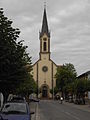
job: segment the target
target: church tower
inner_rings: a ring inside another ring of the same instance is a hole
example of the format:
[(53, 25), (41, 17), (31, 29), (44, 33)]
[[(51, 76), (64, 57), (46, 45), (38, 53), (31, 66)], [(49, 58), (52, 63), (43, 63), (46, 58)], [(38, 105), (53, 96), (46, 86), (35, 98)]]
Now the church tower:
[[(56, 85), (56, 80), (55, 76), (57, 69), (57, 65), (51, 60), (50, 55), (51, 54), (50, 49), (50, 32), (48, 26), (47, 16), (46, 11), (46, 7), (44, 7), (44, 10), (42, 24), (41, 31), (39, 32), (40, 46), (39, 59), (38, 61), (34, 63), (32, 67), (33, 67), (32, 73), (33, 77), (37, 84), (37, 89), (38, 97), (41, 98), (53, 98), (54, 96), (54, 88)], [(49, 92), (52, 90), (53, 90), (53, 94)]]
[(50, 33), (48, 27), (47, 17), (46, 12), (46, 8), (44, 8), (43, 20), (42, 25), (41, 32), (39, 33), (40, 45), (40, 58), (41, 60), (46, 53), (47, 58), (50, 59)]

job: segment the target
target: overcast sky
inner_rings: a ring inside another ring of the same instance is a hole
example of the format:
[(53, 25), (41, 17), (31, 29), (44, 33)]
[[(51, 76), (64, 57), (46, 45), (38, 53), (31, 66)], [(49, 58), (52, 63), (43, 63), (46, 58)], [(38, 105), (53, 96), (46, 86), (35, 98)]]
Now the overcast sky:
[[(90, 0), (47, 0), (47, 16), (48, 20), (49, 28), (51, 32), (51, 58), (57, 65), (61, 65), (66, 63), (70, 63), (74, 64), (78, 74), (79, 75), (85, 72), (90, 70)], [(32, 57), (32, 61), (33, 63), (37, 61), (39, 57), (40, 42), (39, 39), (39, 30), (41, 30), (42, 19), (43, 15), (44, 4), (44, 0), (0, 0), (0, 7), (4, 8), (5, 14), (7, 17), (13, 21), (13, 26), (20, 29), (21, 33), (20, 35), (20, 39), (26, 40), (24, 44), (28, 46), (28, 51)]]

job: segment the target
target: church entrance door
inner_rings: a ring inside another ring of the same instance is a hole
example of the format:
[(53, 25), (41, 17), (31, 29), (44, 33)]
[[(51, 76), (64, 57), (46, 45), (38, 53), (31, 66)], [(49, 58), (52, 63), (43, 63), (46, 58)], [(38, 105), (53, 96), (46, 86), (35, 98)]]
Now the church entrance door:
[(47, 86), (43, 86), (42, 89), (42, 96), (43, 98), (47, 98), (48, 96), (48, 90)]

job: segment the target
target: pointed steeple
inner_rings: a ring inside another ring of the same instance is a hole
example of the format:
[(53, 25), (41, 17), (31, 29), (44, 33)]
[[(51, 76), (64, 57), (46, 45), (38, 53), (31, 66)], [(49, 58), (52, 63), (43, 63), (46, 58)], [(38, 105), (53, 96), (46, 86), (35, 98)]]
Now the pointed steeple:
[(40, 37), (42, 37), (45, 32), (50, 39), (50, 33), (48, 27), (47, 17), (46, 10), (46, 6), (44, 6), (44, 11), (42, 24), (42, 28), (40, 33)]

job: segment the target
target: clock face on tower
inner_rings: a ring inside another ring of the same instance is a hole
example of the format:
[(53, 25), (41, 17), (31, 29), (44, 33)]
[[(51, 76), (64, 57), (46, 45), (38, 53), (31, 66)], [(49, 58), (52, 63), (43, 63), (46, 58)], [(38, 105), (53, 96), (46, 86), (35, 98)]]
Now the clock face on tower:
[(43, 72), (47, 72), (48, 71), (48, 67), (47, 66), (43, 66), (42, 69)]

